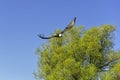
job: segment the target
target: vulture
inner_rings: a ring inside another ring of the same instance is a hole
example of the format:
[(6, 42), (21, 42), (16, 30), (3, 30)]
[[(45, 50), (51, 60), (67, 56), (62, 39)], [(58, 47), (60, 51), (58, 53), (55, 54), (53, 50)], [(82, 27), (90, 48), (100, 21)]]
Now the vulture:
[(44, 37), (44, 35), (39, 34), (38, 37), (42, 39), (50, 39), (56, 37), (62, 37), (62, 34), (73, 27), (75, 23), (76, 19), (76, 16), (68, 25), (64, 30), (59, 33), (56, 34), (49, 37)]

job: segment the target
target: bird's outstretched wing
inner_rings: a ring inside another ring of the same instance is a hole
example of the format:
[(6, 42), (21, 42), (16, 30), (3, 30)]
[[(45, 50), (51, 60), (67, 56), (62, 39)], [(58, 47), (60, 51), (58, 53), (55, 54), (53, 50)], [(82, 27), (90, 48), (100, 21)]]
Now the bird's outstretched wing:
[(38, 37), (40, 37), (42, 39), (50, 39), (55, 37), (59, 37), (59, 34), (54, 35), (49, 37), (44, 37), (44, 35), (39, 34)]
[(76, 21), (76, 16), (67, 26), (61, 33), (62, 34), (66, 31), (72, 28), (74, 25)]
[(38, 37), (42, 39), (49, 39), (54, 37), (44, 37), (44, 35), (39, 34)]

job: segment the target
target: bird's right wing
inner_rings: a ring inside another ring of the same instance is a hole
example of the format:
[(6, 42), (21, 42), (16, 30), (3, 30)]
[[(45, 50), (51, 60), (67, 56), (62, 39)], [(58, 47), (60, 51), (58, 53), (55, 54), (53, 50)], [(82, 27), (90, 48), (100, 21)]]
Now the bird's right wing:
[(39, 34), (38, 37), (42, 39), (50, 39), (54, 37), (55, 36), (48, 37), (44, 37), (44, 35)]

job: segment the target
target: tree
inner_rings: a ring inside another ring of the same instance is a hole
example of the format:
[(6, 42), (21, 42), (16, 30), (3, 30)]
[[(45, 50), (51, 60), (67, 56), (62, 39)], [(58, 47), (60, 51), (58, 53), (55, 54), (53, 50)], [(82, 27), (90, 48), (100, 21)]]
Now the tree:
[[(120, 61), (116, 61), (116, 63), (115, 61), (113, 66), (113, 63), (111, 68), (112, 69), (110, 69), (107, 71), (102, 73), (101, 78), (103, 80), (119, 80), (120, 78)], [(118, 53), (115, 54), (120, 54), (120, 52)]]
[[(109, 80), (113, 78), (117, 80), (119, 80), (116, 78), (120, 77), (119, 72), (120, 74), (120, 71), (117, 72), (117, 68), (118, 70), (120, 65), (118, 64), (120, 56), (120, 54), (119, 52), (115, 52), (112, 48), (113, 48), (113, 33), (115, 29), (115, 27), (111, 25), (103, 25), (99, 27), (94, 27), (88, 30), (84, 30), (84, 28), (82, 27), (75, 27), (70, 30), (64, 34), (62, 38), (56, 38), (50, 39), (47, 43), (42, 45), (42, 47), (37, 49), (37, 53), (39, 57), (38, 66), (38, 71), (36, 74), (38, 78), (38, 79), (51, 80), (97, 80), (98, 78), (99, 77), (104, 80)], [(55, 31), (57, 32), (61, 31), (59, 30)], [(112, 75), (113, 73), (114, 71), (114, 76)], [(105, 75), (106, 73), (107, 77), (103, 75)], [(110, 70), (110, 74), (109, 72)]]

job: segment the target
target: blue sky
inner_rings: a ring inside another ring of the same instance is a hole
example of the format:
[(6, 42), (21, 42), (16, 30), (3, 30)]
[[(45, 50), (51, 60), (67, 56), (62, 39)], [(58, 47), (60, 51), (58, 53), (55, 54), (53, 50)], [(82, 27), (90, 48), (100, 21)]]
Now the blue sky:
[(89, 28), (93, 26), (99, 26), (103, 24), (111, 24), (116, 26), (117, 28), (115, 32), (115, 45), (114, 49), (116, 50), (120, 49), (119, 47), (120, 45), (120, 36), (119, 38), (120, 30), (120, 2), (119, 0), (0, 0), (0, 80), (35, 80), (32, 73), (37, 70), (37, 57), (35, 54), (36, 48), (40, 47), (40, 45), (46, 41), (43, 40), (38, 38), (37, 35), (38, 33), (42, 33), (46, 35), (50, 35), (51, 33), (57, 29), (64, 29), (64, 27), (76, 16), (77, 18), (75, 26), (83, 25), (85, 28)]

